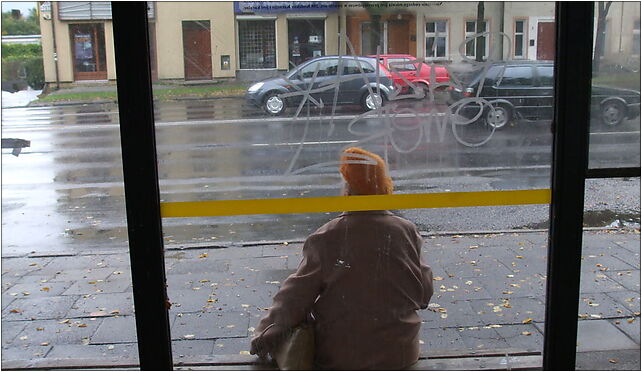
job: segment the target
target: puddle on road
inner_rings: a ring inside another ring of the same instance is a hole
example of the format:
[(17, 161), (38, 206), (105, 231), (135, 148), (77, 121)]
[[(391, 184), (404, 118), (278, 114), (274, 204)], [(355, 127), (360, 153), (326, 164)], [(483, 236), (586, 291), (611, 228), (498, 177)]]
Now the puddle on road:
[[(609, 210), (598, 210), (596, 211), (585, 211), (583, 219), (583, 227), (590, 227), (619, 228), (625, 227), (632, 228), (640, 228), (641, 220), (639, 213), (616, 212)], [(549, 229), (549, 221), (547, 220), (541, 222), (528, 225), (521, 227), (525, 229)]]

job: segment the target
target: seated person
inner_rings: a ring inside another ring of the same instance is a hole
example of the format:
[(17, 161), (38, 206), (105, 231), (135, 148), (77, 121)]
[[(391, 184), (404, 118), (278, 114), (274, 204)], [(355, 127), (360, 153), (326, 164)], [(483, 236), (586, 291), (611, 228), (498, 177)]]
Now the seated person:
[[(264, 358), (277, 347), (289, 330), (310, 318), (314, 319), (315, 339), (315, 367), (321, 369), (401, 369), (409, 367), (418, 360), (419, 352), (418, 334), (422, 322), (416, 310), (426, 308), (433, 293), (431, 269), (421, 259), (422, 238), (413, 223), (384, 210), (345, 212), (328, 222), (308, 237), (303, 246), (302, 259), (297, 271), (286, 279), (273, 300), (272, 306), (256, 327), (257, 336), (252, 339), (251, 352)], [(386, 195), (392, 193), (393, 185), (385, 164), (379, 156), (359, 148), (349, 148), (342, 153), (340, 171), (345, 180), (344, 195)]]

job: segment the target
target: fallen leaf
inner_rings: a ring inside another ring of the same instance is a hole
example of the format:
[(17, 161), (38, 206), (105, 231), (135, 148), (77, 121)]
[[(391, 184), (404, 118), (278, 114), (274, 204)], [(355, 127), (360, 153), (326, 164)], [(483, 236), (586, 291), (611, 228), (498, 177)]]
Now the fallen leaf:
[(84, 345), (89, 345), (90, 341), (90, 339), (86, 337), (84, 339), (83, 337), (81, 343)]
[(69, 319), (65, 319), (61, 321), (58, 323), (61, 324), (69, 323), (70, 321)]
[(115, 348), (114, 345), (110, 345), (106, 348), (109, 350), (113, 350)]
[(227, 325), (226, 328), (233, 328), (236, 326), (234, 325)]
[(444, 313), (443, 313), (439, 316), (443, 319), (446, 319), (448, 316), (448, 314)]
[(525, 256), (517, 255), (516, 258), (521, 259), (525, 258), (523, 257)]
[(47, 346), (50, 344), (47, 342), (43, 342), (39, 344), (42, 346)]
[(204, 258), (208, 257), (208, 253), (204, 253), (198, 256), (200, 258)]
[(531, 336), (532, 334), (532, 333), (528, 331), (525, 331), (521, 332), (521, 334), (527, 336)]
[(433, 280), (438, 281), (442, 281), (443, 279), (443, 277), (437, 276), (438, 277), (434, 277)]
[(474, 284), (473, 283), (473, 282), (469, 280), (470, 281), (466, 281), (465, 284), (470, 285)]
[(22, 313), (22, 310), (18, 309), (12, 309), (11, 308), (10, 313)]
[(248, 351), (240, 351), (239, 354), (242, 355), (250, 355), (250, 352)]
[(290, 244), (286, 241), (287, 242), (283, 242), (283, 245), (287, 245), (286, 246)]
[(27, 340), (28, 338), (28, 336), (22, 336), (18, 339), (23, 340)]
[(635, 318), (630, 318), (632, 319), (627, 319), (627, 322), (630, 324), (634, 322), (635, 320)]
[(44, 331), (44, 328), (42, 327), (37, 327), (36, 330), (39, 331)]
[(251, 306), (247, 304), (242, 304), (240, 305), (244, 308), (248, 308)]
[(529, 318), (525, 319), (521, 322), (524, 324), (528, 324), (532, 323), (533, 319), (534, 318)]
[(195, 338), (195, 335), (191, 334), (187, 334), (189, 335), (184, 335), (183, 338), (187, 339), (191, 339)]
[(43, 291), (47, 292), (51, 289), (48, 287), (43, 287), (42, 289), (41, 287), (41, 291)]
[(608, 359), (609, 362), (613, 364), (617, 364), (619, 361), (615, 359)]
[(87, 324), (83, 323), (79, 323), (81, 324), (78, 324), (78, 327), (82, 328), (87, 327)]

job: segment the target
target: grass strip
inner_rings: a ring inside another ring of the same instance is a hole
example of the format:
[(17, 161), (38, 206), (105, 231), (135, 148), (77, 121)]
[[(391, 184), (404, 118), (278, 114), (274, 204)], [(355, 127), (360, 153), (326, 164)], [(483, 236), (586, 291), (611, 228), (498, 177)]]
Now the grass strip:
[[(247, 88), (242, 85), (236, 85), (234, 86), (227, 86), (219, 87), (215, 86), (199, 87), (182, 87), (166, 89), (154, 89), (153, 93), (156, 100), (170, 100), (184, 98), (209, 98), (227, 96), (243, 96)], [(59, 102), (86, 101), (103, 100), (101, 99), (117, 100), (117, 91), (103, 91), (101, 92), (87, 92), (65, 93), (50, 94), (37, 100), (36, 103)]]

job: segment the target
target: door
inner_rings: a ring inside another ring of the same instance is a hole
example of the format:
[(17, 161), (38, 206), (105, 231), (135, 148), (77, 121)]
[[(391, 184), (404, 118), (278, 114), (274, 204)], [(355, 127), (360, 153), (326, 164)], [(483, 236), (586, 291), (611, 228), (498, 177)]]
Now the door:
[(396, 20), (394, 21), (388, 21), (388, 38), (387, 53), (392, 54), (409, 54), (409, 26), (408, 21), (404, 20)]
[(103, 80), (107, 79), (107, 74), (105, 52), (104, 24), (100, 23), (92, 23), (88, 24), (69, 24), (72, 50), (74, 76), (74, 80)]
[(211, 34), (209, 21), (182, 21), (183, 35), (184, 72), (186, 80), (212, 80)]
[(537, 39), (537, 60), (554, 60), (555, 54), (555, 22), (538, 22)]
[(515, 109), (516, 113), (512, 113), (514, 118), (517, 113), (525, 118), (537, 118), (539, 110), (537, 99), (539, 87), (534, 86), (533, 67), (529, 65), (523, 66), (507, 66), (496, 88), (496, 99), (501, 100), (505, 100), (511, 103)]
[[(336, 79), (338, 59), (323, 59), (310, 62), (304, 65), (293, 75), (290, 78), (302, 92), (306, 92), (309, 90), (316, 90), (325, 86), (324, 83), (328, 83)], [(333, 100), (334, 94), (334, 89), (328, 89), (324, 91), (311, 92), (310, 96), (318, 101), (321, 99), (327, 104)], [(299, 105), (303, 98), (303, 94), (299, 94), (290, 98), (290, 102), (295, 105)]]

